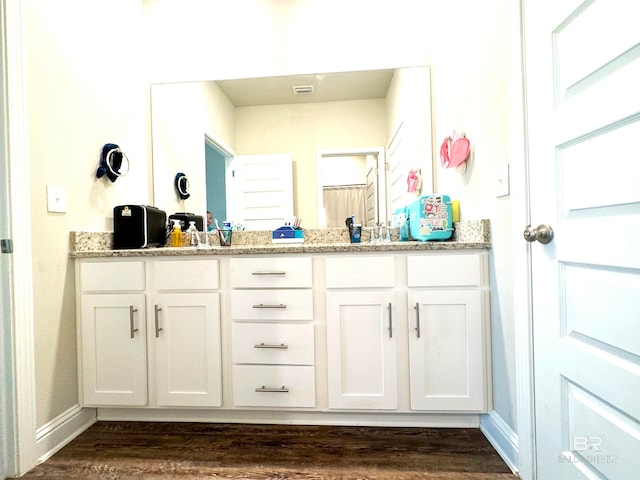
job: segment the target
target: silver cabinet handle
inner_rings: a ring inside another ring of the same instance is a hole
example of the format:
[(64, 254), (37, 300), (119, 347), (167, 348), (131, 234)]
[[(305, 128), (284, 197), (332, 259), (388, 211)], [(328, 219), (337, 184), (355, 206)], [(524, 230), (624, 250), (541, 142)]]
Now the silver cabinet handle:
[(256, 276), (269, 275), (286, 275), (286, 272), (284, 271), (255, 271), (257, 272), (253, 272), (250, 274)]
[(388, 319), (389, 327), (388, 325), (389, 334), (389, 338), (392, 338), (392, 304), (390, 301), (388, 304)]
[(159, 337), (159, 333), (164, 330), (159, 326), (159, 312), (162, 311), (162, 307), (161, 309), (156, 303), (155, 308), (155, 337), (157, 338)]
[(134, 337), (135, 332), (139, 331), (138, 330), (137, 328), (134, 328), (134, 313), (138, 311), (139, 310), (135, 309), (133, 305), (130, 305), (129, 309), (130, 313), (130, 338), (133, 339)]
[(284, 304), (254, 304), (251, 308), (258, 309), (286, 309), (286, 305)]
[(290, 389), (284, 386), (280, 387), (268, 387), (263, 385), (263, 386), (255, 388), (255, 392), (262, 393), (288, 393)]
[(284, 344), (285, 343), (277, 344), (266, 344), (263, 342), (254, 345), (254, 348), (259, 349), (288, 349), (288, 345)]
[(416, 327), (415, 329), (417, 333), (417, 338), (420, 338), (420, 321), (419, 306), (419, 302), (416, 302), (415, 306), (416, 314)]

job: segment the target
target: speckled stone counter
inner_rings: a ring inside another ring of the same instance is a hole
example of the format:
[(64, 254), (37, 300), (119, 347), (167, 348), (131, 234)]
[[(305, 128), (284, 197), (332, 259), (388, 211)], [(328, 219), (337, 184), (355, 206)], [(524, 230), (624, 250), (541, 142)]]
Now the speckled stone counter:
[(185, 247), (179, 248), (171, 247), (119, 250), (113, 250), (113, 232), (70, 232), (70, 257), (78, 258), (153, 256), (216, 255), (318, 253), (389, 251), (457, 250), (466, 249), (487, 249), (491, 247), (490, 238), (490, 220), (480, 220), (456, 223), (452, 241), (403, 242), (399, 241), (397, 229), (391, 229), (392, 241), (385, 243), (371, 243), (368, 230), (364, 229), (361, 243), (350, 243), (347, 228), (317, 229), (304, 229), (304, 243), (271, 243), (271, 231), (233, 231), (231, 247), (220, 247), (215, 231), (209, 233), (212, 246), (208, 248)]

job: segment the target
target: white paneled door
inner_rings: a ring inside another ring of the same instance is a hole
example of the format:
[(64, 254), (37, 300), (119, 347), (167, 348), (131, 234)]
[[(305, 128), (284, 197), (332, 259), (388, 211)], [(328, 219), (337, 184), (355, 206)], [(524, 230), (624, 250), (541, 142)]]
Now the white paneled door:
[(625, 0), (562, 0), (551, 3), (525, 0), (524, 15), (531, 214), (532, 225), (548, 224), (554, 231), (553, 241), (545, 244), (535, 241), (531, 243), (534, 346), (536, 454), (538, 480), (604, 479), (636, 479), (640, 470), (640, 153), (640, 2)]
[[(6, 110), (6, 102), (5, 98), (7, 87), (4, 73), (0, 77), (0, 90), (3, 94), (0, 99), (1, 112), (0, 117), (0, 243), (0, 299), (0, 478), (4, 478), (8, 475), (15, 473), (16, 439), (14, 403), (15, 393), (14, 389), (15, 373), (13, 360), (14, 356), (11, 298), (11, 288), (13, 265), (11, 252), (12, 248), (10, 241), (10, 211), (8, 145), (6, 134), (7, 130), (5, 114)], [(0, 42), (3, 53), (6, 47), (5, 40), (4, 21), (0, 26)], [(0, 65), (4, 66), (6, 62), (4, 54), (0, 52)]]
[(230, 184), (227, 190), (232, 193), (227, 200), (227, 211), (230, 219), (242, 222), (248, 230), (273, 230), (291, 221), (294, 213), (293, 200), (293, 167), (291, 154), (263, 154), (259, 155), (239, 155), (234, 157), (232, 161), (232, 176), (228, 179)]

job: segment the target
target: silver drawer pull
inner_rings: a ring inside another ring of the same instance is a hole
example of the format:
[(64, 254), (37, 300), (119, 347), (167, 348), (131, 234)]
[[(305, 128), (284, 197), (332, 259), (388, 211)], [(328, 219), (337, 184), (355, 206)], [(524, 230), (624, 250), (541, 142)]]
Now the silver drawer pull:
[(250, 274), (256, 276), (267, 275), (286, 275), (286, 272), (284, 271), (259, 271), (255, 272), (253, 272)]
[(263, 385), (263, 386), (255, 388), (255, 392), (262, 393), (288, 393), (290, 389), (284, 386), (280, 387), (267, 387)]
[(277, 344), (266, 344), (263, 342), (254, 345), (254, 348), (259, 349), (288, 349), (288, 345), (284, 344), (285, 343)]
[(258, 309), (286, 309), (286, 305), (284, 304), (254, 304), (251, 308)]

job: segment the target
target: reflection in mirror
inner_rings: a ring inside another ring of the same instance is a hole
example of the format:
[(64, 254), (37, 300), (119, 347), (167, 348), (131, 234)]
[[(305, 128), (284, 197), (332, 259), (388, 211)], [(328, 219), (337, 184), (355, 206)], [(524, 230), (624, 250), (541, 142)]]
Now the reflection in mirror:
[[(330, 226), (324, 204), (324, 187), (358, 185), (366, 191), (361, 220), (364, 224), (387, 220), (394, 209), (411, 201), (413, 194), (407, 194), (406, 178), (410, 169), (421, 168), (426, 191), (431, 189), (432, 156), (430, 94), (430, 75), (428, 66), (390, 70), (250, 79), (151, 85), (151, 92), (154, 204), (168, 212), (187, 211), (203, 215), (209, 210), (224, 218), (250, 225), (246, 218), (238, 216), (245, 198), (235, 190), (237, 181), (233, 171), (236, 158), (244, 155), (287, 154), (292, 158), (292, 213), (303, 219), (303, 228)], [(333, 178), (326, 185), (323, 179), (324, 171), (329, 170), (334, 174), (351, 171), (348, 159), (337, 160), (338, 156), (360, 155), (365, 157), (364, 173), (357, 177)], [(191, 198), (181, 202), (172, 192), (173, 178), (178, 171), (185, 172), (190, 179)], [(338, 213), (338, 226), (343, 226), (345, 217), (355, 213), (355, 207), (339, 206), (349, 214)], [(294, 87), (301, 87), (314, 93), (294, 94)], [(223, 157), (211, 160), (210, 146)], [(323, 167), (325, 160), (335, 162), (331, 167)], [(221, 171), (222, 162), (225, 166), (224, 177)]]
[(319, 151), (317, 162), (319, 183), (317, 191), (322, 192), (318, 199), (318, 209), (319, 213), (318, 226), (322, 228), (344, 227), (346, 218), (353, 215), (358, 223), (368, 227), (385, 220), (387, 208), (384, 191), (385, 180), (384, 157), (384, 148), (380, 148)]

